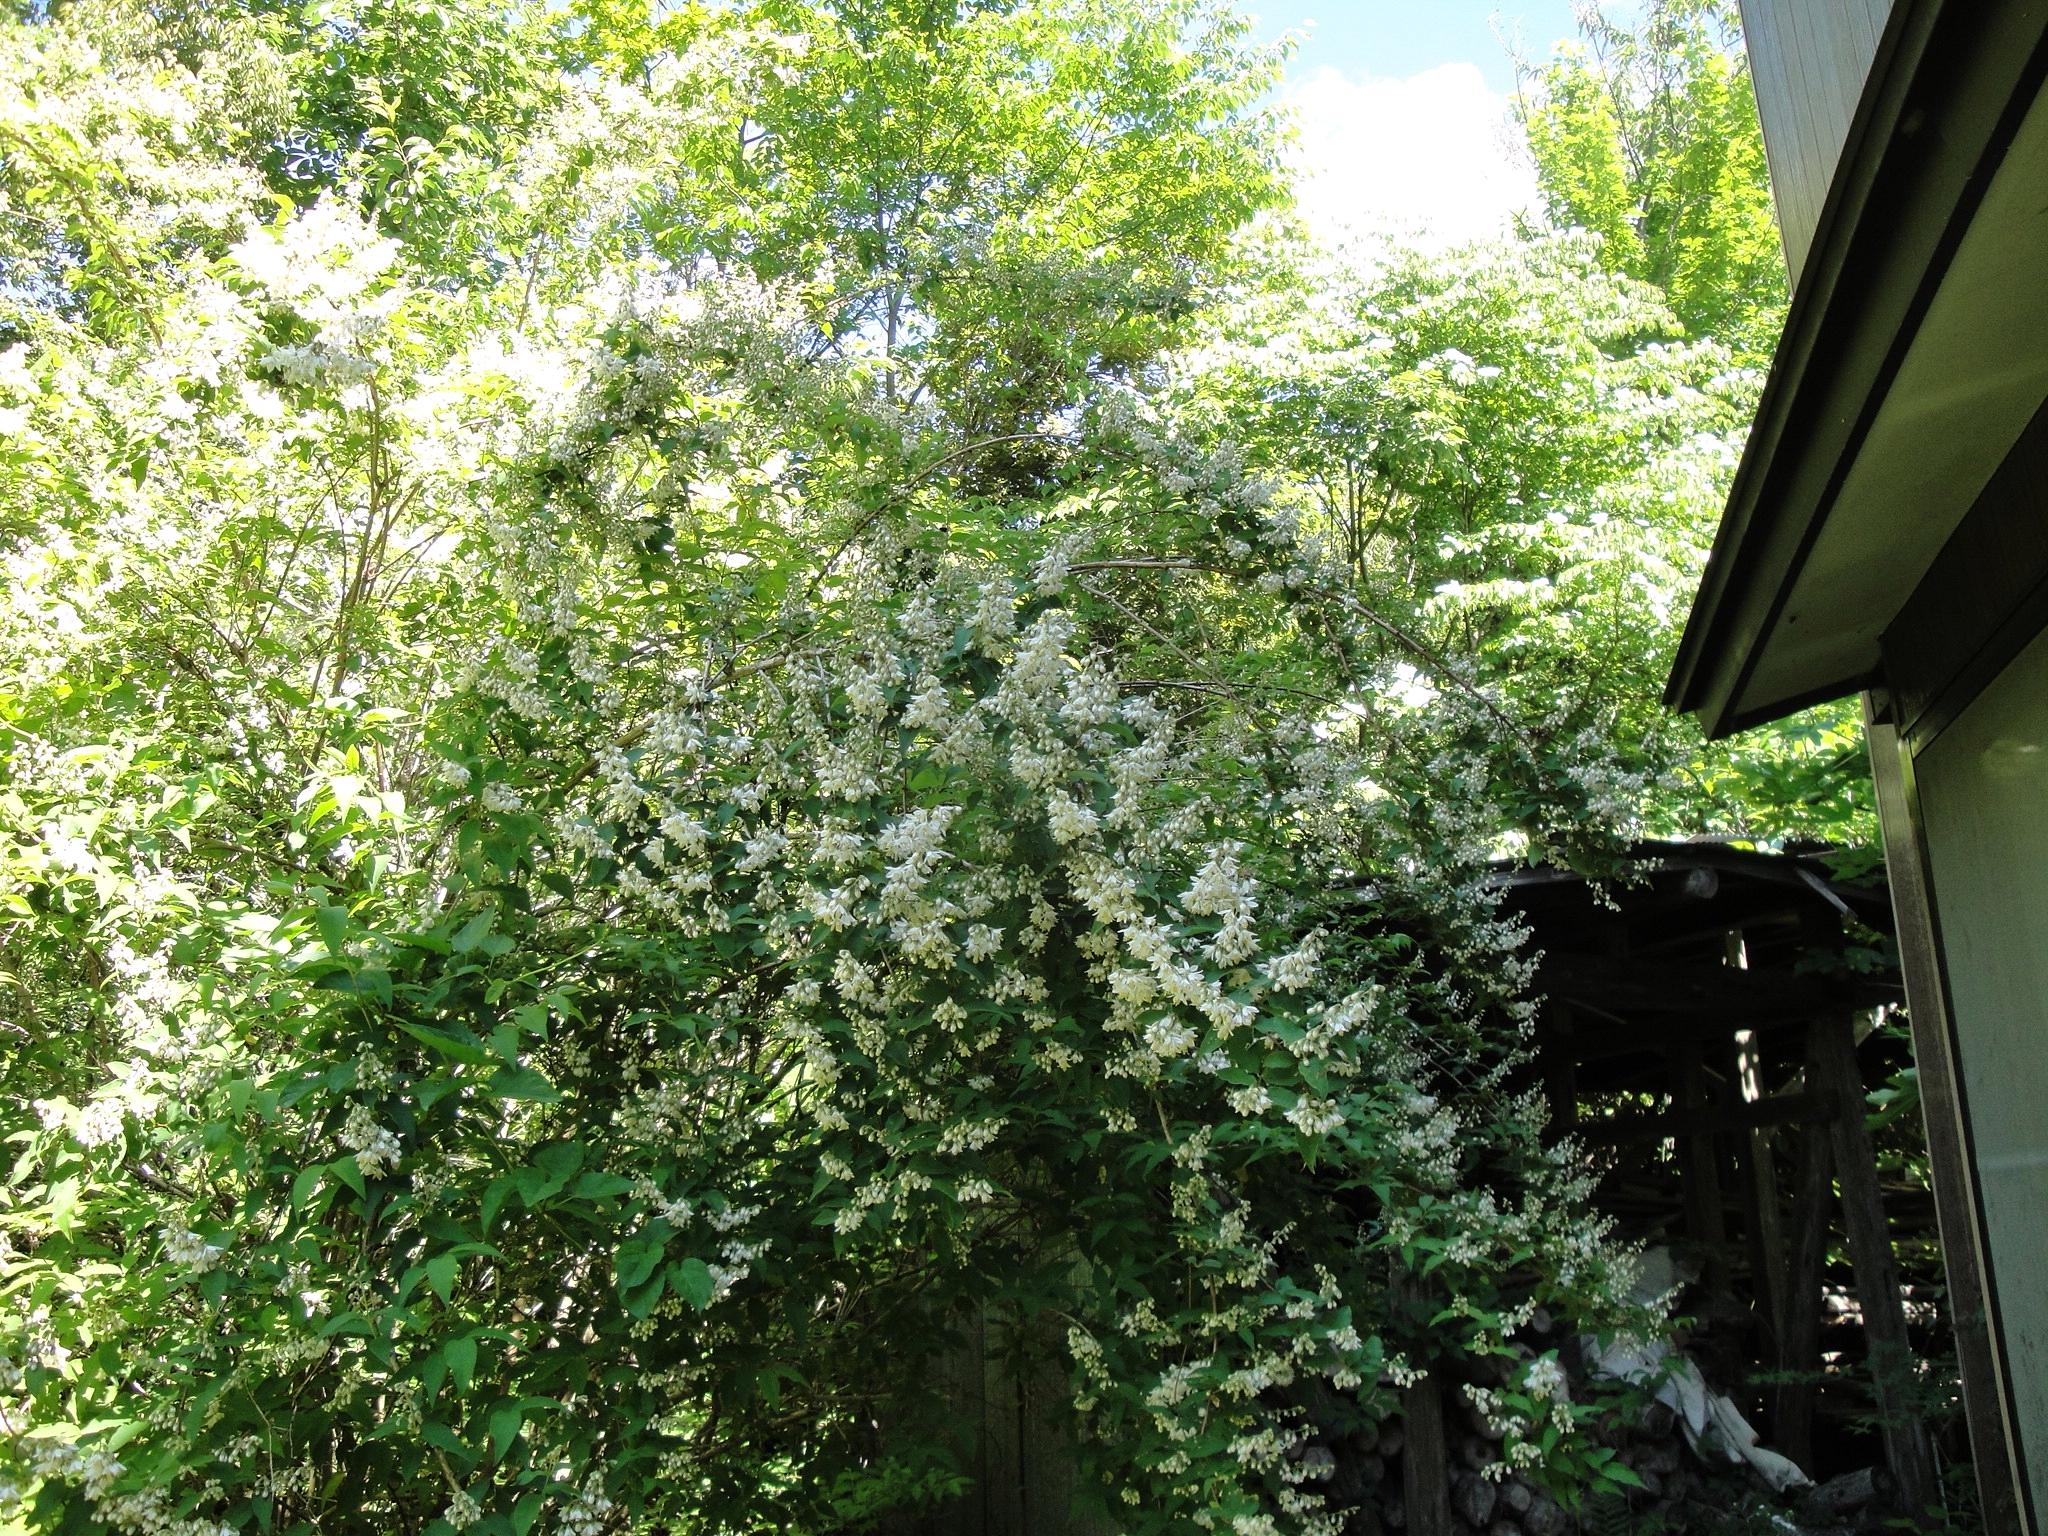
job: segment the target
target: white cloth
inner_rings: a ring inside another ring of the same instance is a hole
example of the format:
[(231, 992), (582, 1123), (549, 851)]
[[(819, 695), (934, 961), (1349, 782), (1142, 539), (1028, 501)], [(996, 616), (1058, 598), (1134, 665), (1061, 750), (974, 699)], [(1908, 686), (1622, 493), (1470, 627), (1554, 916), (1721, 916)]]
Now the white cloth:
[[(1617, 1341), (1604, 1346), (1589, 1336), (1581, 1342), (1590, 1368), (1600, 1375), (1651, 1388), (1654, 1398), (1672, 1409), (1684, 1428), (1689, 1446), (1704, 1460), (1736, 1464), (1747, 1463), (1777, 1492), (1811, 1485), (1811, 1479), (1791, 1460), (1760, 1445), (1758, 1435), (1729, 1398), (1710, 1389), (1696, 1365), (1663, 1338), (1641, 1343)], [(1672, 1291), (1681, 1279), (1667, 1249), (1648, 1250), (1636, 1289), (1637, 1298), (1647, 1304)]]

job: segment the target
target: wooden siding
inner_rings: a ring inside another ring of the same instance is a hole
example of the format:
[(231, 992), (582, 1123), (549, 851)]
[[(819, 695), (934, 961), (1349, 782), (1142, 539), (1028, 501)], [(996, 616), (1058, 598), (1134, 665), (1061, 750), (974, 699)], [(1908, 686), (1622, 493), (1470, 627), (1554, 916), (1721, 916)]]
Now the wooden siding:
[(2048, 631), (2041, 633), (1912, 762), (1924, 836), (1943, 989), (1952, 1012), (1956, 1066), (1983, 1238), (1990, 1334), (2000, 1356), (2004, 1409), (2017, 1467), (2023, 1529), (2035, 1529), (2048, 1502), (2048, 1246), (2048, 1051), (2048, 900), (2048, 688)]
[(1015, 1319), (990, 1310), (954, 1319), (961, 1343), (943, 1363), (939, 1381), (949, 1406), (950, 1429), (959, 1441), (963, 1468), (974, 1478), (974, 1488), (944, 1509), (898, 1528), (906, 1536), (1113, 1536), (1118, 1527), (1080, 1477), (1075, 1449), (1058, 1429), (1072, 1393), (1051, 1336), (1043, 1329), (1019, 1328)]
[(1892, 7), (1891, 0), (1739, 0), (1782, 236), (1793, 284), (1797, 286), (1826, 195), (1883, 29)]

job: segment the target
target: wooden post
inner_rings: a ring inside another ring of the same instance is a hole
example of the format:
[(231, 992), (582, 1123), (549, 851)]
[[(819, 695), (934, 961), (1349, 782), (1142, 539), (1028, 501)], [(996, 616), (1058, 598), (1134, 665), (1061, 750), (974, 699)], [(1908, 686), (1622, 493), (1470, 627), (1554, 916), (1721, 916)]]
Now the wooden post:
[(1403, 1494), (1407, 1536), (1452, 1536), (1453, 1528), (1449, 1500), (1449, 1465), (1444, 1418), (1443, 1390), (1437, 1368), (1432, 1367), (1426, 1376), (1409, 1386), (1404, 1393), (1405, 1445), (1403, 1456), (1404, 1482)]
[[(1785, 1369), (1781, 1331), (1786, 1257), (1773, 1133), (1768, 1127), (1754, 1126), (1737, 1136), (1743, 1164), (1741, 1172), (1756, 1312), (1764, 1349), (1763, 1356), (1775, 1369)], [(1754, 1030), (1744, 1029), (1734, 1032), (1736, 1082), (1743, 1104), (1759, 1104), (1767, 1094)], [(1729, 966), (1747, 970), (1748, 956), (1740, 929), (1727, 932), (1723, 957)]]
[(943, 1355), (933, 1371), (948, 1405), (949, 1422), (937, 1431), (956, 1433), (966, 1454), (963, 1467), (976, 1481), (966, 1495), (905, 1527), (906, 1536), (1114, 1536), (1117, 1526), (1096, 1489), (1082, 1485), (1076, 1446), (1057, 1426), (1069, 1391), (1063, 1371), (1035, 1347), (1025, 1319), (981, 1305), (962, 1317), (962, 1346)]
[(1826, 1247), (1830, 1221), (1832, 1170), (1831, 1132), (1827, 1126), (1808, 1125), (1799, 1132), (1797, 1168), (1792, 1199), (1793, 1235), (1780, 1286), (1780, 1310), (1776, 1325), (1780, 1348), (1779, 1370), (1799, 1373), (1802, 1379), (1777, 1383), (1773, 1391), (1771, 1419), (1773, 1446), (1807, 1471), (1812, 1471), (1814, 1402), (1820, 1365), (1819, 1332)]
[(1780, 1331), (1784, 1308), (1783, 1289), (1787, 1259), (1776, 1160), (1774, 1131), (1758, 1126), (1747, 1131), (1741, 1140), (1743, 1194), (1755, 1295), (1755, 1314), (1764, 1347), (1761, 1355), (1775, 1368), (1783, 1368), (1783, 1342)]
[[(1678, 1145), (1686, 1229), (1702, 1260), (1703, 1290), (1716, 1307), (1726, 1299), (1729, 1285), (1725, 1216), (1714, 1135), (1709, 1131), (1681, 1136)], [(1675, 1110), (1683, 1116), (1709, 1107), (1700, 1041), (1694, 1036), (1678, 1041), (1672, 1057), (1672, 1094)]]
[(1029, 1472), (1024, 1459), (1024, 1385), (1028, 1367), (1013, 1317), (991, 1317), (989, 1307), (983, 1306), (984, 1411), (981, 1488), (985, 1521), (979, 1536), (1027, 1536), (1026, 1495)]
[(1887, 1461), (1897, 1484), (1902, 1511), (1917, 1522), (1940, 1503), (1930, 1436), (1900, 1395), (1897, 1373), (1910, 1369), (1912, 1356), (1890, 1234), (1882, 1204), (1875, 1159), (1864, 1121), (1864, 1084), (1857, 1062), (1853, 1020), (1845, 1013), (1818, 1020), (1809, 1038), (1815, 1085), (1835, 1096), (1840, 1108), (1832, 1129), (1835, 1170), (1869, 1352)]

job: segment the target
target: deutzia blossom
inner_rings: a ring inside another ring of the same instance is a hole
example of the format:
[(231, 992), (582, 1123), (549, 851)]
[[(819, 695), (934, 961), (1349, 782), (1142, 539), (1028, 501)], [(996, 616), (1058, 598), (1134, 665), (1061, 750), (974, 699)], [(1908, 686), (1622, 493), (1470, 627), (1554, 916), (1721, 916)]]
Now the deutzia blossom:
[(166, 1258), (172, 1263), (201, 1273), (211, 1270), (220, 1263), (226, 1252), (225, 1246), (210, 1243), (188, 1229), (180, 1227), (165, 1227), (160, 1234)]
[(1099, 819), (1095, 813), (1070, 797), (1063, 791), (1055, 791), (1047, 803), (1047, 825), (1053, 836), (1061, 843), (1073, 843), (1093, 833), (1099, 825)]

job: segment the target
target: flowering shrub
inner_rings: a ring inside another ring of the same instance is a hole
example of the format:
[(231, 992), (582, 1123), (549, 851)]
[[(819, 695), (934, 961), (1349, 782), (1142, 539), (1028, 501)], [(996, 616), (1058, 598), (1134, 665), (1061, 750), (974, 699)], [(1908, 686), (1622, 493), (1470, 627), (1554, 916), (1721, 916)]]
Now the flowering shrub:
[[(880, 527), (798, 591), (786, 530), (765, 531), (760, 566), (681, 561), (633, 524), (574, 522), (660, 485), (645, 449), (705, 383), (659, 360), (660, 326), (631, 326), (626, 369), (604, 353), (567, 424), (536, 423), (534, 455), (495, 470), (498, 503), (528, 510), (487, 525), (455, 556), (474, 637), (468, 663), (416, 711), (371, 709), (372, 687), (326, 699), (321, 758), (288, 813), (293, 863), (238, 891), (193, 889), (178, 873), (186, 845), (237, 834), (229, 799), (191, 765), (79, 752), (11, 808), (15, 901), (104, 946), (110, 974), (79, 1001), (104, 1037), (97, 1070), (38, 1100), (21, 1167), (48, 1181), (19, 1216), (36, 1235), (20, 1315), (40, 1344), (18, 1371), (33, 1429), (14, 1443), (44, 1511), (81, 1496), (107, 1526), (134, 1531), (352, 1519), (602, 1529), (614, 1501), (640, 1519), (815, 1519), (832, 1477), (912, 1452), (873, 1435), (870, 1403), (906, 1391), (956, 1305), (1004, 1301), (1062, 1323), (1077, 1425), (1128, 1500), (1127, 1528), (1335, 1529), (1303, 1461), (1312, 1381), (1385, 1413), (1388, 1387), (1434, 1358), (1494, 1351), (1539, 1303), (1605, 1320), (1626, 1288), (1564, 1156), (1539, 1149), (1536, 1101), (1509, 1093), (1527, 966), (1481, 885), (1494, 784), (1458, 709), (1388, 724), (1419, 769), (1404, 787), (1320, 726), (1324, 706), (1215, 703), (1190, 718), (1165, 687), (1131, 688), (1068, 591), (1092, 551), (1079, 515), (986, 558), (959, 557), (914, 520)], [(1335, 603), (1339, 579), (1241, 477), (1180, 464), (1203, 540), (1177, 557), (1283, 572), (1275, 620)], [(233, 774), (294, 779), (254, 738)], [(1320, 620), (1297, 643), (1356, 649), (1344, 626)], [(1467, 788), (1456, 804), (1409, 797), (1440, 774)], [(421, 789), (403, 795), (375, 765), (412, 760)], [(359, 366), (319, 363), (325, 386), (354, 389)]]

